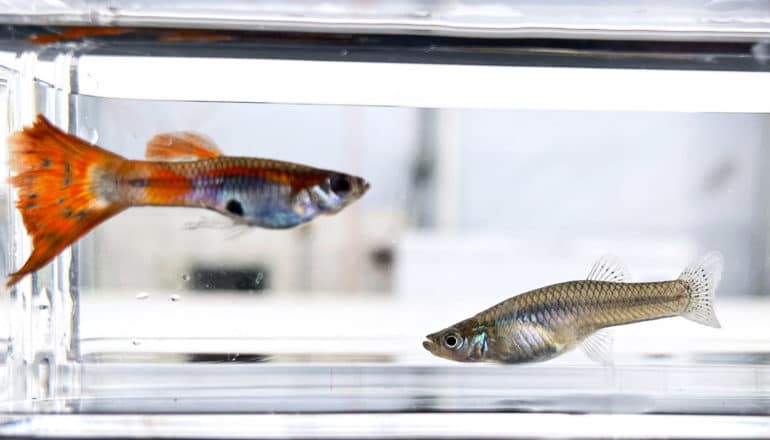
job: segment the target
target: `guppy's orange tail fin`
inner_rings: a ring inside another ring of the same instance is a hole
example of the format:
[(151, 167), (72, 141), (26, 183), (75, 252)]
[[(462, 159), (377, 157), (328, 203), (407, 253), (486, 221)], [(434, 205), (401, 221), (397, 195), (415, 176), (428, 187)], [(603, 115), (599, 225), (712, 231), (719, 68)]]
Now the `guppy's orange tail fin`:
[(104, 220), (126, 208), (111, 202), (99, 193), (106, 177), (117, 169), (123, 158), (61, 131), (42, 116), (38, 115), (33, 125), (15, 133), (8, 140), (10, 151), (10, 166), (15, 175), (9, 181), (18, 191), (17, 207), (21, 213), (25, 227), (32, 238), (33, 252), (22, 268), (9, 276), (6, 284), (9, 288), (26, 275), (39, 269), (53, 259), (57, 254)]

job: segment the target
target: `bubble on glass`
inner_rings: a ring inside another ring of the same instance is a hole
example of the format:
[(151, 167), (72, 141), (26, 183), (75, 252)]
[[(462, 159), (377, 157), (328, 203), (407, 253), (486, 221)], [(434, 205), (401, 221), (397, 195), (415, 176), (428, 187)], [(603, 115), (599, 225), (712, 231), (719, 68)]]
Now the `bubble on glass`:
[(149, 293), (144, 291), (143, 291), (136, 294), (136, 299), (139, 300), (145, 300), (149, 298)]
[(133, 346), (139, 346), (141, 343), (141, 341), (137, 339), (132, 339), (131, 343), (132, 343)]
[(258, 273), (255, 279), (255, 286), (259, 287), (264, 278), (264, 274), (260, 272), (261, 273)]
[(170, 300), (173, 302), (178, 302), (181, 298), (181, 296), (177, 294), (173, 294), (170, 296)]
[(232, 357), (231, 356), (230, 361), (236, 361), (240, 355), (240, 354), (241, 353), (237, 352), (235, 353), (234, 353)]
[(185, 274), (182, 275), (182, 280), (185, 281), (189, 281), (190, 279), (190, 275), (185, 273)]
[(91, 73), (87, 73), (86, 76), (88, 82), (90, 82), (91, 86), (94, 90), (98, 90), (99, 87), (99, 83), (94, 77)]
[(97, 144), (99, 137), (99, 133), (97, 129), (92, 127), (85, 126), (82, 130), (82, 135), (81, 137), (88, 141), (91, 144)]
[(751, 52), (756, 61), (761, 64), (767, 64), (770, 59), (770, 44), (767, 42), (760, 42), (755, 44), (751, 48)]

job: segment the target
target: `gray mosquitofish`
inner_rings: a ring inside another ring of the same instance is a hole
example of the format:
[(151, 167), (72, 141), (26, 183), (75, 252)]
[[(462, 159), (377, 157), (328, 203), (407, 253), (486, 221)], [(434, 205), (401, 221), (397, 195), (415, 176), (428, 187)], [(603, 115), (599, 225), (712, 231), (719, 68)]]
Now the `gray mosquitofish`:
[(720, 253), (710, 252), (688, 266), (676, 280), (656, 282), (628, 283), (625, 269), (614, 257), (604, 256), (595, 264), (586, 280), (565, 282), (544, 287), (515, 296), (445, 329), (427, 336), (422, 345), (435, 356), (462, 362), (522, 363), (548, 360), (580, 345), (589, 357), (601, 363), (610, 363), (611, 338), (604, 328), (669, 317), (680, 316), (710, 327), (720, 328), (713, 306), (714, 295), (721, 277), (724, 262)]

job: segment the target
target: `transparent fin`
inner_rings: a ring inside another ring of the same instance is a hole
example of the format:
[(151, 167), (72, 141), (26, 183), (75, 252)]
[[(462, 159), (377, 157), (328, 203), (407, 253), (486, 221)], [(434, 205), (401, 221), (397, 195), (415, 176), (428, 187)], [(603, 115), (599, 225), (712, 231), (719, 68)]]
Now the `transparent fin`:
[(158, 134), (148, 141), (147, 145), (146, 156), (147, 160), (170, 161), (178, 161), (193, 160), (221, 156), (222, 152), (211, 139), (204, 135), (192, 132), (175, 132)]
[(237, 224), (232, 225), (232, 229), (229, 232), (226, 237), (227, 240), (234, 240), (243, 236), (253, 230), (249, 225), (235, 223)]
[(627, 282), (630, 278), (627, 270), (624, 264), (616, 257), (612, 255), (604, 255), (596, 262), (587, 276), (587, 280), (613, 282)]
[(613, 336), (609, 330), (604, 329), (596, 332), (585, 339), (580, 348), (585, 352), (588, 357), (594, 361), (604, 365), (612, 365), (612, 358)]
[(186, 230), (207, 229), (229, 229), (238, 224), (229, 218), (220, 218), (202, 217), (197, 220), (185, 222), (182, 228)]
[(690, 301), (682, 316), (697, 323), (716, 328), (720, 328), (721, 326), (715, 314), (714, 307), (715, 292), (721, 279), (723, 268), (723, 258), (720, 252), (711, 251), (685, 268), (679, 279), (687, 283), (690, 293)]

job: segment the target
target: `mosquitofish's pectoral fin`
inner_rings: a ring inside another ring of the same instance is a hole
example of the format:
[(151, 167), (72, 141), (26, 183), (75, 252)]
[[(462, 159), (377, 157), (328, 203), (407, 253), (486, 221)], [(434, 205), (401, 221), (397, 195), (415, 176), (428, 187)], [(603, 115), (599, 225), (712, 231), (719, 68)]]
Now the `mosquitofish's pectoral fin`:
[(147, 142), (146, 157), (149, 160), (166, 161), (177, 161), (194, 160), (221, 156), (222, 152), (216, 144), (211, 139), (204, 135), (197, 133), (184, 131), (184, 132), (163, 133), (155, 136)]
[(587, 337), (581, 344), (581, 348), (590, 359), (604, 365), (610, 365), (614, 362), (612, 361), (613, 335), (609, 330), (604, 329), (596, 332)]

